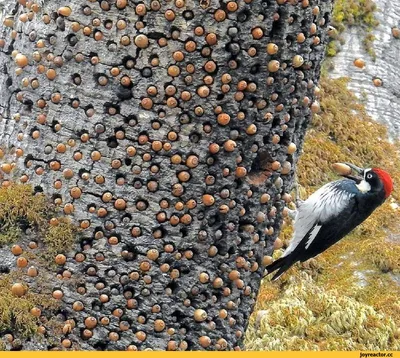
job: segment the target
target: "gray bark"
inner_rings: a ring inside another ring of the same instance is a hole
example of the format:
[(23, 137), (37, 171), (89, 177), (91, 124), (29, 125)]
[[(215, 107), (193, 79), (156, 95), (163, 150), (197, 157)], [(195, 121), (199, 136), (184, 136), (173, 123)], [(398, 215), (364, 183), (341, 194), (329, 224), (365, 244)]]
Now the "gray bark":
[[(62, 197), (62, 206), (73, 203), (71, 218), (82, 226), (90, 225), (81, 231), (76, 247), (70, 249), (64, 269), (73, 272), (70, 280), (54, 281), (54, 287), (63, 290), (63, 313), (66, 319), (74, 319), (77, 325), (68, 336), (79, 348), (112, 350), (143, 349), (239, 349), (263, 274), (263, 256), (270, 253), (281, 224), (285, 196), (291, 188), (293, 172), (311, 114), (310, 108), (324, 55), (327, 28), (332, 5), (330, 0), (290, 1), (261, 0), (239, 1), (237, 12), (225, 11), (226, 19), (217, 23), (215, 19), (227, 5), (226, 1), (188, 1), (179, 9), (179, 1), (163, 1), (159, 11), (151, 10), (149, 1), (145, 1), (147, 12), (143, 17), (135, 14), (135, 4), (130, 1), (125, 9), (117, 9), (115, 1), (87, 2), (72, 0), (67, 4), (73, 10), (69, 16), (57, 15), (57, 9), (66, 2), (48, 0), (30, 22), (21, 22), (18, 17), (29, 10), (19, 5), (3, 11), (14, 18), (13, 28), (2, 26), (0, 30), (4, 42), (0, 57), (1, 146), (8, 152), (4, 160), (15, 161), (18, 176), (27, 175), (31, 184), (54, 199)], [(110, 325), (96, 325), (91, 339), (83, 339), (84, 321), (89, 315), (98, 319), (109, 317)], [(12, 51), (26, 55), (30, 63), (17, 76)], [(93, 29), (89, 36), (70, 30), (73, 21)], [(203, 98), (196, 93), (208, 74), (210, 96)], [(140, 33), (148, 37), (148, 47), (140, 48), (134, 44)], [(229, 124), (224, 126), (218, 123), (218, 110), (231, 116)], [(203, 309), (208, 315), (201, 323), (193, 319), (197, 309)], [(267, 65), (272, 60), (280, 61), (280, 70), (269, 73)], [(280, 47), (276, 54), (270, 55), (265, 51), (270, 41)], [(180, 74), (172, 78), (167, 72), (170, 65), (179, 65)], [(159, 332), (154, 330), (155, 320), (164, 320), (166, 328)], [(130, 77), (133, 85), (125, 87), (119, 81), (124, 74)], [(210, 194), (216, 202), (209, 206), (203, 204), (204, 194)], [(72, 306), (75, 301), (84, 302), (84, 311), (73, 311)], [(172, 56), (176, 50), (184, 53), (183, 62), (176, 62)], [(166, 21), (165, 13), (170, 8), (177, 15), (173, 21)], [(125, 210), (115, 209), (116, 199), (126, 200)], [(126, 29), (116, 30), (117, 19), (128, 21)], [(192, 53), (184, 48), (189, 40), (196, 42), (196, 48)], [(217, 42), (207, 44), (205, 36), (210, 33), (216, 34)], [(143, 108), (144, 97), (153, 99), (153, 108)], [(229, 139), (237, 144), (233, 151), (223, 149)], [(45, 77), (48, 68), (57, 71), (53, 81)], [(149, 86), (157, 86), (158, 93), (152, 97), (146, 92)], [(252, 29), (262, 28), (263, 37), (253, 38)], [(210, 144), (218, 144), (221, 150), (213, 155), (209, 150)], [(222, 89), (223, 74), (231, 75), (230, 83)], [(191, 167), (187, 161), (190, 155), (198, 158), (198, 164)], [(22, 148), (25, 155), (16, 159), (13, 148)], [(217, 67), (207, 72), (204, 66), (211, 59)], [(157, 140), (172, 147), (156, 151)], [(125, 34), (131, 43), (125, 47), (119, 42)], [(191, 99), (184, 101), (181, 97), (183, 90), (191, 93)], [(173, 155), (182, 156), (179, 164), (170, 164)], [(167, 95), (167, 85), (175, 86), (176, 94)], [(291, 142), (298, 146), (295, 153), (287, 154)], [(204, 35), (194, 35), (194, 28), (204, 27)], [(183, 170), (190, 174), (189, 181), (178, 177)], [(72, 188), (80, 188), (80, 198), (73, 198)], [(127, 155), (129, 145), (137, 148), (134, 156)], [(122, 72), (114, 78), (110, 72), (115, 66)], [(148, 258), (153, 248), (160, 255), (153, 260)], [(137, 331), (146, 332), (146, 340), (138, 340)], [(296, 65), (296, 54), (304, 58), (304, 64)], [(101, 152), (101, 160), (93, 160), (93, 151)], [(46, 114), (46, 123), (38, 123), (39, 114)], [(106, 217), (98, 217), (100, 207), (107, 210)], [(300, 44), (296, 39), (301, 31), (306, 40)], [(239, 92), (240, 81), (246, 81), (248, 87)], [(100, 302), (101, 293), (109, 296), (109, 302)], [(72, 178), (65, 178), (65, 169), (73, 170)], [(118, 332), (118, 340), (110, 339), (109, 332)], [(285, 170), (271, 170), (278, 161)], [(122, 310), (120, 319), (112, 314), (116, 308)], [(206, 341), (210, 338), (209, 347), (201, 346), (199, 339)], [(76, 260), (78, 252), (86, 257), (82, 263)], [(110, 245), (110, 237), (118, 237), (118, 244)], [(104, 193), (111, 193), (111, 201), (103, 200)], [(104, 176), (105, 183), (96, 183), (97, 176)], [(159, 58), (159, 65), (153, 67), (150, 60)], [(121, 330), (121, 321), (127, 322), (128, 330)], [(32, 88), (33, 79), (39, 80), (39, 87)], [(47, 25), (43, 20), (45, 13), (51, 18)], [(58, 189), (53, 185), (58, 179), (63, 185)], [(10, 36), (13, 30), (18, 33), (14, 41)], [(160, 207), (161, 200), (168, 202), (168, 207)], [(54, 100), (55, 93), (60, 93), (61, 101)], [(44, 73), (36, 72), (40, 65), (44, 66)], [(79, 287), (85, 287), (83, 295), (76, 291)], [(204, 114), (194, 112), (200, 105)], [(36, 50), (40, 55), (39, 61), (34, 60)], [(66, 146), (65, 152), (59, 150), (61, 143)], [(38, 41), (43, 41), (44, 47), (37, 48)], [(251, 57), (251, 46), (258, 52)], [(135, 28), (141, 20), (144, 28)], [(83, 159), (75, 160), (77, 151)], [(196, 69), (190, 74), (190, 63)], [(190, 207), (190, 199), (198, 204)], [(241, 111), (245, 118), (236, 118)], [(169, 134), (176, 132), (176, 141)], [(102, 282), (105, 288), (95, 288)]]
[[(343, 36), (345, 41), (341, 51), (333, 58), (334, 68), (329, 75), (333, 77), (350, 77), (349, 87), (364, 103), (369, 114), (376, 120), (387, 125), (390, 136), (394, 139), (399, 137), (400, 131), (400, 98), (398, 91), (400, 84), (400, 74), (398, 70), (398, 61), (400, 50), (400, 39), (393, 37), (392, 28), (400, 27), (400, 10), (396, 2), (388, 0), (375, 0), (378, 9), (374, 14), (380, 25), (373, 31), (375, 37), (374, 48), (376, 55), (375, 61), (367, 54), (362, 45), (363, 30), (355, 26), (347, 29)], [(359, 57), (366, 61), (366, 68), (360, 69), (353, 65), (353, 61)], [(374, 85), (373, 79), (378, 79), (382, 80), (382, 85), (378, 87)]]

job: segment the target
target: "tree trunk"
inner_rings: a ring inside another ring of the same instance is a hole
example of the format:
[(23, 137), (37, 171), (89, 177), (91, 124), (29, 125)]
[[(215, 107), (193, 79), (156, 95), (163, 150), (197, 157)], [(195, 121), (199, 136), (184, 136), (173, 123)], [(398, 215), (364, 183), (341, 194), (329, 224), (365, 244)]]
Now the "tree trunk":
[[(264, 255), (270, 253), (282, 220), (282, 211), (289, 196), (294, 168), (310, 116), (326, 42), (326, 32), (332, 5), (331, 0), (152, 1), (134, 3), (126, 0), (46, 1), (40, 4), (19, 0), (19, 4), (5, 5), (1, 34), (0, 73), (1, 144), (6, 155), (2, 160), (17, 163), (12, 174), (2, 173), (5, 179), (16, 176), (49, 195), (81, 228), (79, 242), (71, 249), (64, 267), (73, 273), (71, 280), (54, 280), (54, 287), (63, 290), (63, 312), (66, 318), (75, 320), (76, 326), (68, 336), (81, 349), (239, 350), (263, 274)], [(98, 323), (90, 339), (84, 339), (85, 317), (96, 317)], [(83, 302), (84, 310), (76, 311), (72, 306), (75, 301)], [(106, 316), (110, 324), (99, 324)]]

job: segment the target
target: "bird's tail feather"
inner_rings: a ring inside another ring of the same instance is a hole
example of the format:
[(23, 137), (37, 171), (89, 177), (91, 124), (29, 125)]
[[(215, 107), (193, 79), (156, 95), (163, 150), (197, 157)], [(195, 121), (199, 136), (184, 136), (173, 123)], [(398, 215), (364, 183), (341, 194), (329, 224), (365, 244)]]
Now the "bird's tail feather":
[(277, 270), (279, 271), (274, 275), (272, 279), (273, 281), (277, 279), (295, 263), (291, 254), (288, 255), (280, 258), (275, 261), (271, 264), (265, 267), (266, 271), (267, 269), (267, 274), (269, 274)]

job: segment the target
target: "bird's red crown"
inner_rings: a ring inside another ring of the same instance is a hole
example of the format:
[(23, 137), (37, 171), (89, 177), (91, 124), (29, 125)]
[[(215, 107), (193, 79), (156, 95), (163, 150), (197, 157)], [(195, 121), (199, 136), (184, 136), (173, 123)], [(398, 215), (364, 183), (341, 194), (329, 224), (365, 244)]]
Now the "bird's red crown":
[(385, 194), (385, 198), (387, 198), (391, 193), (393, 189), (393, 181), (390, 175), (385, 171), (379, 168), (373, 168), (372, 170), (378, 175), (384, 186)]

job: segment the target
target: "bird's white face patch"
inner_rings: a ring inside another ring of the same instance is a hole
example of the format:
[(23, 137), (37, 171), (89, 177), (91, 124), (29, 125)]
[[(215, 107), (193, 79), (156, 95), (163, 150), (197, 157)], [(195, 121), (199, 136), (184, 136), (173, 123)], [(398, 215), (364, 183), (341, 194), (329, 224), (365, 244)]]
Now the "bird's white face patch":
[(364, 180), (363, 180), (358, 184), (356, 185), (360, 192), (365, 193), (371, 190), (371, 187), (369, 183)]
[(371, 171), (371, 169), (366, 169), (364, 172), (364, 178), (360, 183), (356, 185), (359, 191), (363, 193), (369, 192), (371, 190), (371, 186), (370, 185), (365, 179), (366, 176), (369, 171)]

